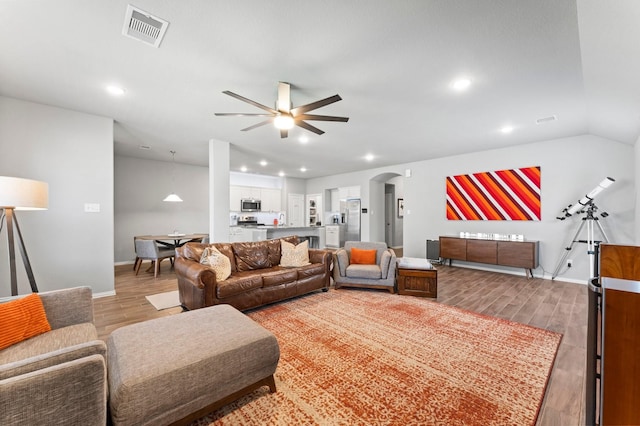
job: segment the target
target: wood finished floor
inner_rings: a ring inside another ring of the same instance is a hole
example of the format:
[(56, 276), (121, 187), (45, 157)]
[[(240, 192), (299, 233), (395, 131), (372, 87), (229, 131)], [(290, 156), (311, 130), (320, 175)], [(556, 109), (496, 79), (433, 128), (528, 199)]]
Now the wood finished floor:
[[(539, 279), (528, 279), (524, 277), (448, 266), (438, 266), (438, 302), (445, 304), (550, 330), (563, 334), (563, 338), (559, 349), (538, 420), (538, 425), (584, 425), (584, 403), (587, 318), (587, 289), (585, 285)], [(146, 300), (145, 296), (177, 289), (177, 281), (168, 261), (163, 262), (160, 275), (155, 280), (152, 273), (143, 272), (144, 265), (137, 277), (129, 264), (115, 267), (115, 283), (116, 295), (95, 299), (94, 304), (95, 321), (100, 338), (104, 339), (118, 327), (154, 318), (181, 313), (180, 307), (158, 311)], [(358, 291), (353, 289), (343, 289), (339, 291)]]

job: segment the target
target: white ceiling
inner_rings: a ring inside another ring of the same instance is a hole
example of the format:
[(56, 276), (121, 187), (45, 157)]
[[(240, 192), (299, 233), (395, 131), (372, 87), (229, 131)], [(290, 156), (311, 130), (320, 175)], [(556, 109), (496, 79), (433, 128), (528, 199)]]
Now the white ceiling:
[[(231, 143), (231, 170), (246, 166), (249, 172), (275, 175), (280, 170), (293, 177), (314, 177), (589, 133), (632, 145), (640, 133), (640, 2), (635, 0), (484, 0), (354, 0), (290, 1), (136, 0), (131, 4), (171, 23), (158, 50), (121, 34), (128, 1), (114, 0), (0, 0), (0, 95), (23, 99), (108, 117), (115, 119), (115, 150), (116, 154), (170, 161), (172, 149), (176, 151), (176, 162), (207, 165), (210, 138)], [(291, 82), (294, 107), (339, 93), (343, 100), (313, 112), (350, 117), (349, 123), (310, 122), (326, 132), (322, 137), (297, 128), (284, 140), (270, 124), (245, 133), (239, 130), (262, 120), (248, 117), (214, 117), (215, 112), (262, 112), (256, 108), (220, 93), (226, 89), (271, 107), (275, 103), (278, 81)], [(454, 92), (448, 85), (459, 76), (469, 76), (474, 83), (465, 93)], [(107, 84), (117, 84), (127, 89), (125, 97), (113, 98), (103, 91)], [(536, 119), (556, 114), (558, 121), (537, 125)], [(512, 134), (504, 135), (498, 129), (507, 124), (514, 127)], [(308, 144), (301, 144), (297, 137), (303, 133), (309, 136)], [(368, 152), (376, 157), (370, 163), (363, 159)], [(263, 167), (257, 163), (264, 158), (270, 164)], [(151, 146), (151, 150), (139, 150), (138, 145)]]

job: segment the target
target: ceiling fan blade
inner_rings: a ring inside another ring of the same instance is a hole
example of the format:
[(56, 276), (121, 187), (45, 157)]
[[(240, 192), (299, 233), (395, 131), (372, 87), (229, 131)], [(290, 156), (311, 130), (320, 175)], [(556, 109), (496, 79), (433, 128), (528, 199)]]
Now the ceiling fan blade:
[(271, 113), (276, 114), (278, 113), (278, 111), (249, 99), (242, 96), (229, 91), (225, 91), (221, 92), (223, 93), (230, 96), (242, 101), (250, 104), (259, 108), (267, 111)]
[(324, 134), (324, 131), (321, 130), (316, 127), (309, 124), (304, 121), (300, 120), (295, 120), (295, 125), (317, 134), (320, 135)]
[(278, 90), (277, 109), (281, 112), (290, 112), (291, 108), (290, 85), (287, 83), (279, 82), (278, 86)]
[(250, 116), (267, 117), (271, 117), (275, 116), (274, 114), (270, 114), (250, 113), (215, 113), (216, 116)]
[(288, 130), (286, 129), (280, 129), (280, 132), (281, 138), (287, 138), (288, 136)]
[(349, 118), (347, 117), (331, 116), (317, 115), (307, 114), (303, 114), (296, 117), (297, 118), (303, 120), (310, 120), (325, 121), (348, 122)]
[(342, 98), (337, 94), (330, 97), (308, 104), (296, 107), (291, 110), (291, 113), (294, 117), (305, 113), (306, 112), (314, 110), (341, 100)]
[(246, 131), (251, 130), (269, 123), (273, 122), (273, 119), (269, 119), (251, 126), (243, 129), (240, 130), (242, 131)]

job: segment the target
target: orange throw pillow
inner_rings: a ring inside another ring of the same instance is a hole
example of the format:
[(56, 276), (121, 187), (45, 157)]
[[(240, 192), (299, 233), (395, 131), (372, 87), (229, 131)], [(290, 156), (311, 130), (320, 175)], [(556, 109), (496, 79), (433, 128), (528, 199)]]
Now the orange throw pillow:
[(32, 293), (26, 297), (0, 304), (0, 350), (27, 339), (51, 330), (41, 299), (37, 293)]
[(376, 256), (377, 250), (375, 249), (367, 250), (363, 249), (351, 248), (351, 255), (350, 264), (367, 264), (376, 265)]

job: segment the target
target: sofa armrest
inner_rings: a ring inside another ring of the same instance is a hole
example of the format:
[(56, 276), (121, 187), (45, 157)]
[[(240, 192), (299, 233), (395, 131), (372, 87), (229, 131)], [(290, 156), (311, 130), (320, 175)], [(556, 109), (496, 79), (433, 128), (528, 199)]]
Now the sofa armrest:
[(309, 261), (312, 263), (319, 263), (326, 264), (331, 262), (331, 252), (327, 250), (319, 249), (308, 249), (309, 257)]
[(349, 265), (349, 257), (347, 251), (344, 249), (339, 249), (334, 253), (335, 261), (337, 264), (337, 271), (339, 272), (339, 276), (346, 277), (346, 270)]
[(36, 371), (2, 380), (0, 382), (0, 425), (16, 424), (28, 424), (105, 425), (107, 420), (107, 376), (105, 358), (100, 355), (92, 355)]
[(76, 287), (39, 293), (41, 299), (44, 307), (47, 318), (52, 329), (56, 329), (72, 325), (84, 323), (93, 323), (94, 319), (93, 314), (93, 307), (92, 292), (91, 287)]
[(26, 374), (59, 364), (93, 355), (99, 355), (106, 359), (107, 353), (106, 344), (101, 340), (94, 340), (87, 342), (67, 347), (41, 355), (34, 356), (5, 364), (0, 365), (0, 380), (4, 380), (13, 377)]
[(384, 279), (395, 276), (396, 264), (396, 257), (395, 252), (391, 249), (386, 249), (382, 254), (380, 262), (381, 274), (382, 278)]
[(199, 289), (203, 289), (207, 286), (215, 287), (216, 283), (216, 276), (214, 271), (206, 265), (184, 258), (176, 258), (174, 265), (174, 270), (178, 278), (184, 282), (188, 282)]

